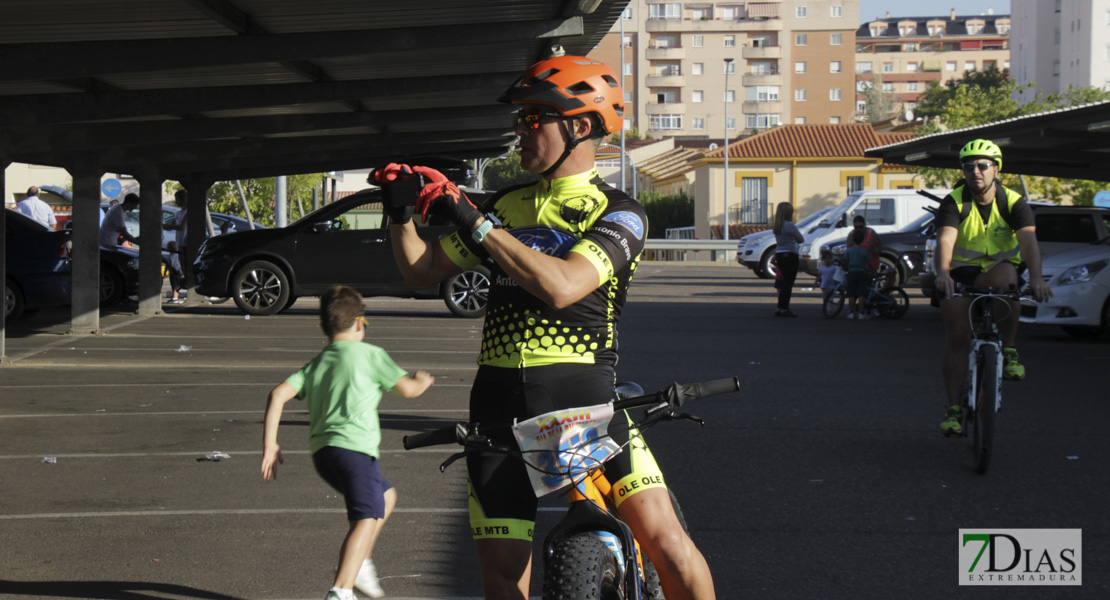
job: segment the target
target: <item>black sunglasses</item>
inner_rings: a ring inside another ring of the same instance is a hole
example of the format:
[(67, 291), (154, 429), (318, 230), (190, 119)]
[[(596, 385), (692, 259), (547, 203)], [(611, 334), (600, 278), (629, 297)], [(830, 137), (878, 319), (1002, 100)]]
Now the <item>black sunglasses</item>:
[(969, 173), (974, 171), (977, 167), (980, 172), (984, 172), (994, 165), (994, 163), (989, 161), (981, 161), (977, 162), (970, 162), (962, 163), (962, 170)]

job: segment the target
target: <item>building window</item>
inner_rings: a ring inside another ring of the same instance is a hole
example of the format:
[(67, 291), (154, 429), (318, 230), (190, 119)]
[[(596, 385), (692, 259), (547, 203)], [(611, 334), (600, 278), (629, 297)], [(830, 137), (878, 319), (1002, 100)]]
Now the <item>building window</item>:
[(733, 60), (725, 63), (724, 68), (724, 72), (730, 74), (736, 74), (736, 64)]
[(736, 121), (735, 117), (729, 117), (726, 121), (726, 130), (736, 130)]
[(892, 93), (894, 92), (894, 84), (892, 83), (883, 83), (882, 86), (882, 90), (883, 92)]
[(949, 72), (953, 72), (957, 71), (957, 63), (954, 61), (947, 61), (945, 70)]
[(974, 35), (978, 33), (983, 29), (983, 25), (979, 24), (967, 23), (967, 31), (969, 35)]
[(795, 37), (795, 46), (803, 46), (807, 45), (807, 34), (796, 34)]
[(903, 51), (908, 52), (913, 52), (918, 51), (918, 42), (908, 42), (903, 45)]
[(806, 117), (795, 117), (794, 119), (794, 123), (797, 124), (805, 124), (806, 122)]
[(651, 129), (660, 130), (673, 130), (682, 128), (682, 115), (650, 115), (650, 125)]
[(632, 20), (632, 16), (631, 9), (626, 7), (622, 12), (622, 19), (627, 20)]
[(630, 36), (624, 36), (622, 39), (623, 46), (626, 48), (631, 48), (632, 46), (632, 37)]
[(705, 35), (692, 35), (692, 47), (704, 47)]
[(660, 104), (675, 103), (675, 91), (667, 91), (665, 92), (661, 92), (656, 94), (656, 102)]
[(704, 90), (693, 90), (691, 101), (694, 103), (700, 103), (704, 102)]
[(864, 189), (864, 176), (846, 176), (847, 189), (847, 193), (850, 194), (860, 191)]
[(890, 73), (894, 72), (894, 64), (889, 62), (885, 62), (887, 63), (883, 63), (882, 70), (885, 73)]
[(973, 61), (965, 61), (964, 70), (967, 71), (975, 71), (976, 69), (976, 63)]
[(795, 11), (796, 13), (796, 18), (807, 18), (808, 14), (808, 8), (804, 6), (797, 6)]
[(840, 101), (842, 96), (840, 88), (831, 88), (829, 91), (829, 101)]
[(751, 86), (747, 88), (747, 100), (761, 102), (775, 102), (779, 101), (779, 86)]
[(838, 116), (834, 116), (830, 117), (829, 122), (831, 124), (840, 124), (842, 119)]
[(919, 64), (915, 62), (910, 62), (906, 64), (906, 71), (909, 72), (917, 72), (919, 67)]
[(739, 12), (739, 8), (736, 6), (725, 6), (720, 8), (721, 12), (721, 18), (724, 20), (738, 20), (740, 16)]
[(746, 129), (764, 129), (778, 125), (780, 122), (780, 118), (778, 114), (746, 114)]
[(705, 130), (705, 118), (692, 118), (692, 128), (695, 130)]
[(736, 35), (724, 35), (724, 47), (736, 47)]
[(841, 61), (830, 61), (830, 73), (841, 73), (841, 65), (842, 65)]
[(795, 73), (801, 74), (806, 73), (806, 62), (795, 62)]
[(741, 182), (741, 222), (745, 224), (767, 224), (769, 215), (768, 206), (768, 177), (742, 177)]
[(678, 3), (670, 3), (666, 4), (652, 4), (648, 5), (649, 11), (649, 19), (662, 20), (678, 20), (682, 18), (682, 6)]
[(699, 8), (701, 7), (691, 9), (691, 18), (694, 20), (707, 20), (711, 18), (711, 12), (709, 8)]
[(838, 18), (843, 16), (843, 7), (840, 5), (833, 5), (830, 9), (830, 16), (834, 18)]
[(626, 104), (629, 104), (633, 102), (634, 97), (633, 92), (625, 90), (623, 93), (624, 100)]
[(724, 101), (727, 103), (735, 103), (735, 90), (726, 90), (724, 94)]
[(628, 76), (633, 75), (633, 63), (623, 63), (623, 75)]
[(837, 46), (842, 45), (842, 33), (833, 33), (830, 37), (830, 45)]
[(795, 89), (795, 101), (799, 102), (803, 102), (807, 100), (807, 89)]
[(873, 73), (873, 62), (857, 62), (856, 72), (860, 74)]
[(907, 91), (910, 92), (918, 92), (919, 90), (919, 83), (917, 82), (907, 82)]
[(857, 101), (856, 106), (856, 111), (861, 114), (866, 113), (867, 108), (866, 106), (866, 102), (861, 100), (862, 101)]
[(704, 63), (697, 62), (699, 63), (692, 63), (692, 75), (704, 75)]

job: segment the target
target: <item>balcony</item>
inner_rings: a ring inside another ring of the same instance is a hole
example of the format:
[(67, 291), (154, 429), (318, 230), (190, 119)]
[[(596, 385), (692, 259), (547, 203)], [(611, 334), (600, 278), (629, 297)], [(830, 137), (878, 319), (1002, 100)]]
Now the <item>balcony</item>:
[(742, 112), (748, 114), (783, 113), (783, 103), (780, 101), (745, 101), (742, 105)]
[(685, 47), (654, 47), (646, 49), (645, 56), (646, 60), (680, 60), (686, 58)]
[(784, 30), (783, 19), (775, 19), (761, 20), (689, 19), (649, 19), (646, 23), (645, 30), (650, 33), (685, 32), (735, 32), (758, 31), (780, 31)]
[(662, 115), (667, 114), (682, 115), (686, 113), (685, 103), (646, 103), (646, 113), (649, 115)]
[(645, 77), (645, 84), (648, 88), (667, 87), (685, 87), (685, 77), (679, 74), (672, 75), (654, 75)]
[(742, 57), (745, 59), (782, 59), (782, 50), (781, 46), (745, 46), (742, 50)]
[(742, 76), (742, 86), (783, 85), (783, 76), (779, 73), (749, 73)]

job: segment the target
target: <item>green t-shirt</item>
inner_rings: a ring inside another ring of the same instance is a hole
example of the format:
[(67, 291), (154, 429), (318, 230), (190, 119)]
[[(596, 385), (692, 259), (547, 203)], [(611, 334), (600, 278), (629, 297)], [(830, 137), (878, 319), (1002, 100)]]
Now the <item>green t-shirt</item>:
[(285, 381), (297, 389), (297, 397), (306, 401), (310, 420), (310, 449), (313, 453), (327, 446), (343, 448), (378, 457), (381, 435), (377, 409), (380, 402), (383, 390), (391, 389), (406, 374), (382, 348), (363, 342), (337, 341), (329, 344), (321, 353)]

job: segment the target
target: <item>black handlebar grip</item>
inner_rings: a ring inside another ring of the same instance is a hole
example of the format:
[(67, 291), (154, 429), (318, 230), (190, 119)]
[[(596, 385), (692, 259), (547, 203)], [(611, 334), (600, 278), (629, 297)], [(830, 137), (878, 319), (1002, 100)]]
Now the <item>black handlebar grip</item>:
[(692, 400), (717, 395), (734, 392), (739, 390), (739, 381), (737, 377), (733, 377), (696, 383), (683, 386), (679, 394), (679, 405)]
[(403, 447), (407, 450), (437, 445), (456, 444), (465, 438), (465, 426), (461, 423), (452, 426), (411, 435), (403, 437)]

